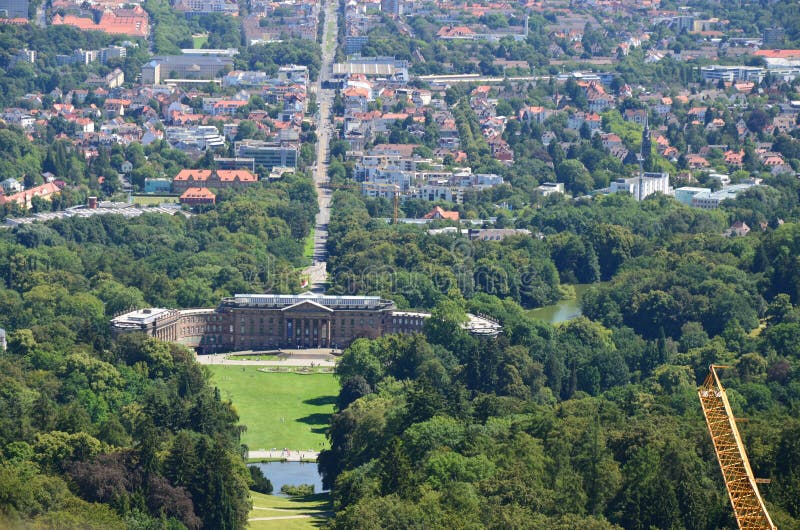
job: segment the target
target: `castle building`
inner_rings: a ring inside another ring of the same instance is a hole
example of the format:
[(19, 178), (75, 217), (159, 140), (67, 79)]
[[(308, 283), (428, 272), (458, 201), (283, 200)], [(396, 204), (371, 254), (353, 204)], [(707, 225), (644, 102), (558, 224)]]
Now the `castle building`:
[[(430, 313), (399, 311), (392, 301), (375, 296), (333, 296), (306, 293), (298, 295), (272, 294), (239, 294), (222, 300), (216, 308), (179, 310), (155, 308), (137, 310), (116, 317), (111, 322), (114, 333), (139, 332), (167, 341), (175, 342), (197, 349), (198, 353), (281, 348), (344, 348), (357, 338), (376, 338), (388, 333), (410, 333), (422, 331), (424, 323), (430, 317)], [(493, 336), (500, 333), (501, 327), (497, 322), (482, 316), (470, 315), (464, 328), (475, 334)]]

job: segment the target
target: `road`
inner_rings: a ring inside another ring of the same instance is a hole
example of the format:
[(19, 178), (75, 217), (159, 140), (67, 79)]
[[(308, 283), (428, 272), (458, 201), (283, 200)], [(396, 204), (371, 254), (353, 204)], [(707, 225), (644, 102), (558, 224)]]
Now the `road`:
[(428, 75), (418, 76), (417, 78), (432, 84), (441, 83), (472, 83), (476, 82), (485, 83), (502, 83), (506, 81), (516, 82), (527, 81), (548, 81), (552, 77), (548, 75), (532, 76), (512, 76), (508, 77), (490, 76), (482, 76), (478, 74), (448, 74), (444, 75)]
[(328, 0), (325, 5), (325, 24), (322, 40), (322, 62), (318, 79), (312, 88), (316, 94), (319, 107), (317, 121), (317, 161), (313, 174), (314, 183), (318, 198), (319, 211), (315, 218), (313, 264), (303, 272), (309, 276), (309, 291), (320, 293), (325, 292), (327, 283), (327, 231), (330, 215), (331, 190), (325, 186), (329, 181), (327, 173), (328, 167), (328, 149), (330, 138), (334, 131), (331, 110), (334, 94), (333, 90), (322, 88), (322, 83), (327, 80), (331, 72), (335, 52), (338, 22), (337, 1)]

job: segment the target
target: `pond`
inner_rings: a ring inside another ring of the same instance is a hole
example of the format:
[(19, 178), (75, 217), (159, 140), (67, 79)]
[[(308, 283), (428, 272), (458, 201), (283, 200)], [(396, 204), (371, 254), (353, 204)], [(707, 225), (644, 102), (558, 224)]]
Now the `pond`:
[(529, 314), (535, 318), (554, 324), (566, 321), (581, 315), (580, 299), (584, 292), (590, 287), (597, 284), (573, 284), (577, 296), (573, 299), (569, 299), (561, 300), (555, 304), (550, 305), (530, 310)]
[(318, 472), (317, 463), (295, 462), (268, 462), (264, 463), (253, 464), (260, 468), (265, 476), (272, 483), (274, 494), (280, 494), (281, 486), (286, 485), (314, 484), (314, 493), (320, 493), (328, 490), (323, 490), (322, 483), (322, 479)]

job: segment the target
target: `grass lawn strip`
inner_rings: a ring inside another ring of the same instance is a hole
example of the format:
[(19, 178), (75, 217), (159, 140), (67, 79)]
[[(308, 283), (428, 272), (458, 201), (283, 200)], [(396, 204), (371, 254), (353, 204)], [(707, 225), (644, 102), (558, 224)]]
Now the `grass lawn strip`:
[(320, 528), (330, 513), (329, 494), (316, 494), (304, 497), (291, 498), (262, 494), (250, 491), (254, 508), (249, 515), (248, 530), (271, 530), (275, 529), (304, 530)]
[(261, 371), (259, 366), (235, 366), (209, 365), (213, 377), (212, 384), (218, 387), (223, 399), (230, 399), (239, 414), (241, 423), (248, 427), (241, 440), (252, 450), (290, 449), (319, 451), (329, 446), (325, 434), (338, 390), (338, 383), (333, 374), (313, 374), (269, 373)]

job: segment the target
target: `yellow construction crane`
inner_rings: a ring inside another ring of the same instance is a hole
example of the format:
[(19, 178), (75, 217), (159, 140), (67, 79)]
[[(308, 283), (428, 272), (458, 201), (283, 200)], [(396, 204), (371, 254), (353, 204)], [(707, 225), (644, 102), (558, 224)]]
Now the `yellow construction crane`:
[(734, 512), (740, 530), (778, 530), (770, 518), (756, 483), (769, 481), (755, 479), (725, 391), (715, 370), (729, 367), (711, 364), (709, 373), (698, 392), (703, 411), (723, 477)]
[[(393, 193), (393, 224), (398, 225), (400, 187), (397, 185), (391, 185)], [(345, 184), (335, 184), (330, 182), (326, 182), (320, 185), (333, 190), (341, 189), (359, 192), (361, 191), (361, 187), (359, 183)]]

